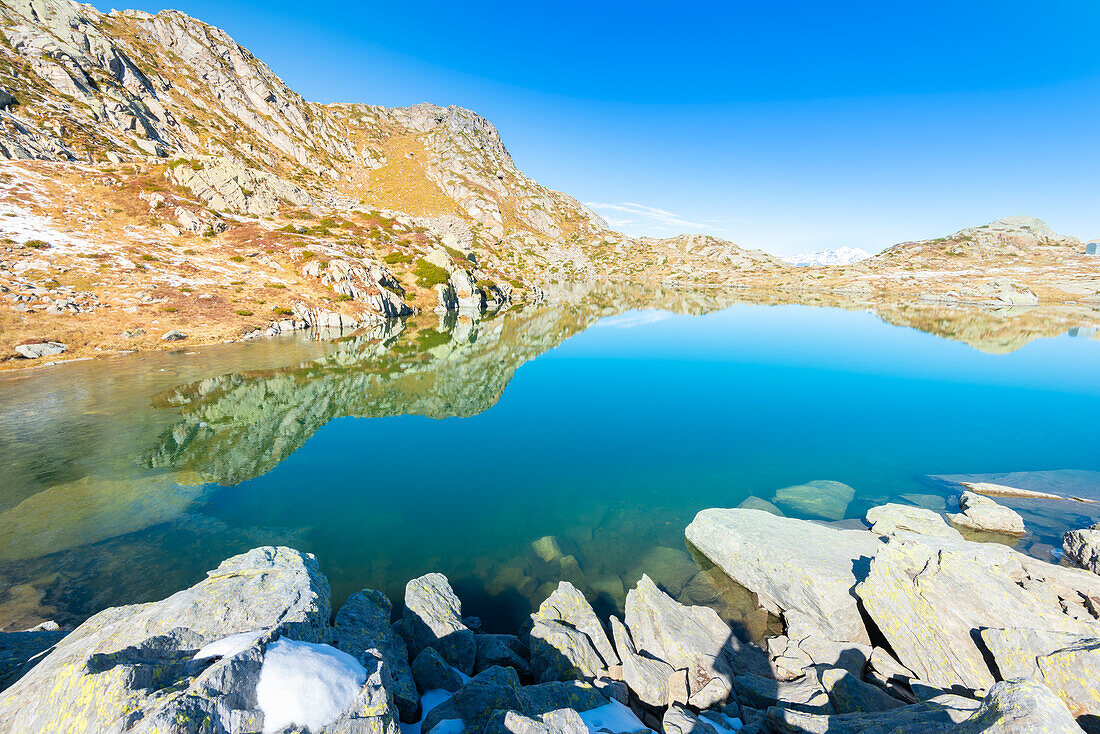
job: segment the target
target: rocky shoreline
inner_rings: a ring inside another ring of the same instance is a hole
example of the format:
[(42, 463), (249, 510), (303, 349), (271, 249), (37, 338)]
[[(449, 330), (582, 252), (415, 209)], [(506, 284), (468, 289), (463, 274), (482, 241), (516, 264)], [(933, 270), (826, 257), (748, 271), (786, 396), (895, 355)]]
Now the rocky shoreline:
[[(866, 530), (788, 518), (760, 509), (710, 509), (699, 512), (684, 533), (691, 548), (756, 596), (761, 612), (781, 619), (783, 631), (758, 645), (743, 639), (711, 607), (682, 605), (645, 574), (627, 594), (623, 618), (600, 619), (578, 588), (563, 580), (520, 629), (505, 635), (484, 630), (479, 619), (462, 616), (462, 604), (444, 575), (432, 572), (408, 582), (398, 620), (386, 595), (367, 589), (354, 594), (333, 614), (329, 585), (314, 556), (286, 547), (261, 547), (228, 559), (199, 583), (158, 602), (105, 609), (69, 633), (47, 628), (3, 635), (4, 692), (0, 697), (0, 730), (17, 732), (225, 732), (230, 734), (372, 732), (391, 734), (571, 734), (655, 731), (667, 734), (726, 734), (730, 732), (1100, 732), (1100, 578), (1094, 572), (1038, 561), (1001, 544), (968, 541), (937, 512), (890, 503), (868, 511)], [(1095, 572), (1100, 529), (1067, 532), (1066, 556)], [(1014, 522), (994, 501), (976, 494), (964, 511)], [(976, 518), (955, 516), (951, 523), (972, 528)]]

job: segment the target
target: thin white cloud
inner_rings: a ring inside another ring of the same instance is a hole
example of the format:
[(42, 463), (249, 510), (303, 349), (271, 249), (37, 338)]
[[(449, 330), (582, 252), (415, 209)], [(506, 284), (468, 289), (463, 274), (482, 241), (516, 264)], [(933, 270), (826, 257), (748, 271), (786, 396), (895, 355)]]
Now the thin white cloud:
[(629, 219), (605, 217), (611, 226), (636, 226), (655, 225), (665, 228), (696, 229), (701, 230), (714, 228), (714, 223), (700, 223), (687, 220), (679, 215), (669, 211), (632, 202), (607, 203), (593, 202), (584, 202), (586, 206), (600, 213), (611, 212), (629, 215)]

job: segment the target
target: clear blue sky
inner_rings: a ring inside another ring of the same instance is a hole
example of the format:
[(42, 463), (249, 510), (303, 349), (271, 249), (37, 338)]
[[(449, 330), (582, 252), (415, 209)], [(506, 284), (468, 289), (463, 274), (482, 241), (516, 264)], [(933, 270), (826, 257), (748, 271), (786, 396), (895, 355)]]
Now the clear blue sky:
[[(1055, 230), (1085, 238), (1100, 237), (1100, 3), (1096, 0), (1032, 0), (650, 3), (386, 2), (251, 0), (179, 0), (174, 7), (225, 29), (310, 100), (406, 105), (425, 101), (473, 108), (496, 124), (520, 168), (545, 184), (575, 195), (630, 233), (712, 232), (742, 244), (782, 253), (848, 245), (876, 250), (898, 241), (931, 237), (1012, 214), (1031, 214), (1047, 220)], [(164, 5), (135, 0), (131, 6), (155, 12)]]

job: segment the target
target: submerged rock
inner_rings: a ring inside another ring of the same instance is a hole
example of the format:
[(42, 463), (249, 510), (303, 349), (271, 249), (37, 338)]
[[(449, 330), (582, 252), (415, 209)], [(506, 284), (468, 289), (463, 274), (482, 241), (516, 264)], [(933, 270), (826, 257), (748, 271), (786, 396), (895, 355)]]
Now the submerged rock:
[(832, 480), (814, 480), (805, 484), (788, 487), (776, 491), (774, 500), (779, 506), (792, 509), (797, 513), (828, 520), (839, 520), (844, 518), (849, 504), (855, 495), (855, 490), (844, 483)]
[(784, 513), (774, 504), (758, 497), (750, 495), (738, 505), (738, 508), (745, 509), (750, 509), (761, 510), (779, 516), (784, 516)]
[(973, 530), (1014, 535), (1022, 535), (1025, 531), (1023, 519), (1019, 514), (987, 497), (966, 490), (959, 498), (960, 513), (948, 513), (947, 517), (953, 525)]

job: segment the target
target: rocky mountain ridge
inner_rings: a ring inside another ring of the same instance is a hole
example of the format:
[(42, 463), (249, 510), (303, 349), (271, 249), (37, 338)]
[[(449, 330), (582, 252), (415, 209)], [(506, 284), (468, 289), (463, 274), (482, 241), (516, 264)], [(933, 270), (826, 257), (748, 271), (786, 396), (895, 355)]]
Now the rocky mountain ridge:
[[(202, 343), (325, 325), (349, 329), (432, 309), (474, 318), (486, 309), (543, 299), (562, 283), (598, 280), (781, 292), (800, 302), (813, 292), (869, 302), (928, 299), (944, 303), (1025, 306), (1036, 302), (1100, 304), (1100, 292), (1077, 239), (1060, 237), (1038, 220), (1017, 216), (927, 242), (901, 244), (853, 265), (794, 268), (777, 257), (704, 234), (659, 238), (623, 236), (571, 196), (545, 188), (519, 170), (493, 125), (470, 110), (426, 104), (403, 108), (308, 102), (227, 33), (179, 12), (101, 11), (68, 0), (12, 0), (0, 6), (0, 158), (0, 252), (0, 353), (85, 356), (166, 346), (161, 337)], [(1080, 326), (1097, 321), (1086, 308)]]

